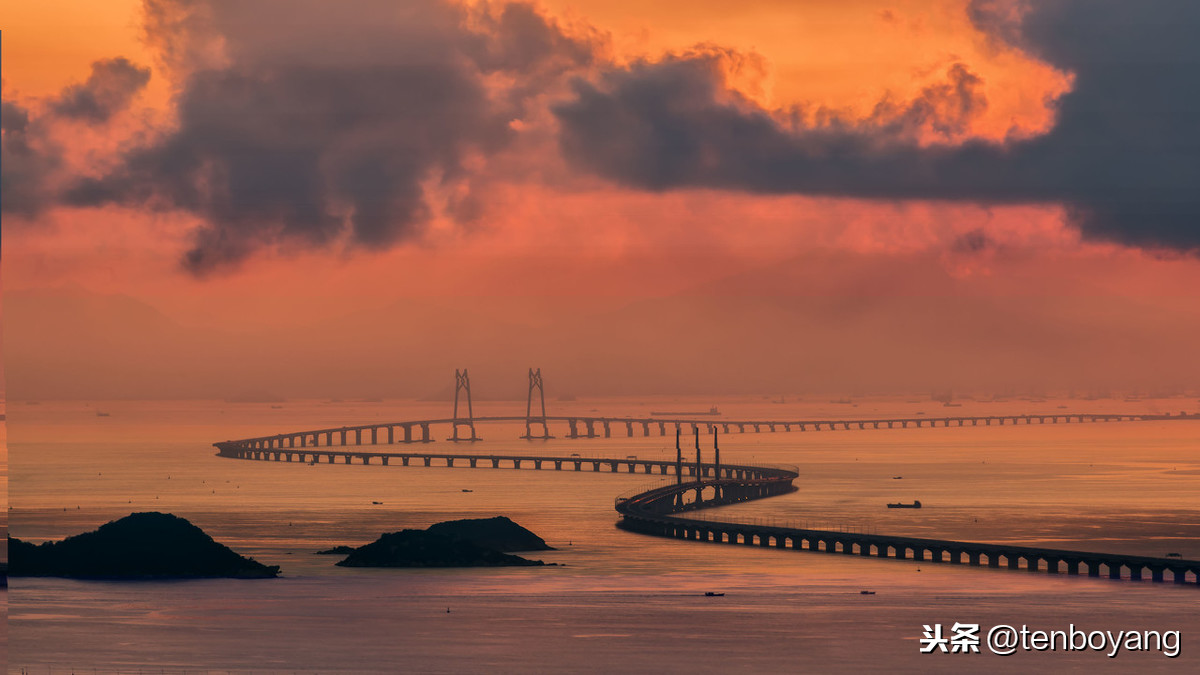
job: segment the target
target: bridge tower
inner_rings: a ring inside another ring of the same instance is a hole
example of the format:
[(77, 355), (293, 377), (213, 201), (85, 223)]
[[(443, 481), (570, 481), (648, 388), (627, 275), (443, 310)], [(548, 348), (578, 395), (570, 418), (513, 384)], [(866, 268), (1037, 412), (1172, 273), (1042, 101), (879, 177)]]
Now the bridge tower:
[[(520, 438), (527, 439), (550, 439), (555, 437), (550, 435), (546, 419), (543, 379), (539, 368), (535, 370), (531, 367), (528, 372), (529, 382), (527, 401), (526, 434)], [(541, 415), (536, 417), (532, 415), (532, 405), (535, 389), (539, 399)], [(542, 427), (542, 434), (537, 436), (533, 435), (531, 427), (539, 423)]]
[[(470, 383), (468, 372), (465, 368), (460, 372), (457, 368), (455, 372), (456, 382), (454, 404), (454, 413), (452, 423), (452, 436), (446, 440), (455, 441), (478, 441), (482, 439), (476, 435), (473, 414)], [(466, 418), (459, 416), (460, 392), (465, 394)], [(460, 437), (459, 426), (467, 426), (470, 430), (470, 437)]]
[[(682, 452), (680, 444), (680, 430), (677, 425), (675, 444), (677, 452), (676, 465), (676, 469), (677, 485), (682, 483)], [(683, 507), (683, 492), (677, 492), (674, 496), (674, 508), (679, 509)]]
[(712, 428), (714, 440), (714, 478), (719, 480), (721, 476), (720, 471), (720, 461), (718, 441), (718, 430), (715, 424)]
[(698, 426), (693, 426), (695, 439), (696, 461), (696, 482), (702, 482), (703, 476), (701, 458), (701, 451), (699, 441), (699, 437)]

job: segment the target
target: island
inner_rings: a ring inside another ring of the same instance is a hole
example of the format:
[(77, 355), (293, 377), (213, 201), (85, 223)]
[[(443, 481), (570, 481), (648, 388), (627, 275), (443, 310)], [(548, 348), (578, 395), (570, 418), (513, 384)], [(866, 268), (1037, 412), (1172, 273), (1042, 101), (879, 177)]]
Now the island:
[(428, 532), (444, 535), (455, 539), (468, 541), (477, 545), (502, 552), (555, 550), (540, 537), (506, 517), (498, 516), (490, 518), (457, 520), (440, 522), (427, 528)]
[[(554, 550), (540, 537), (506, 517), (447, 521), (435, 524), (425, 530), (410, 529), (384, 534), (376, 541), (350, 551), (349, 555), (336, 565), (347, 567), (460, 567), (483, 566), (544, 566), (544, 561), (527, 559), (508, 553), (514, 551)], [(338, 546), (320, 553), (339, 553), (350, 547)]]
[(376, 541), (358, 548), (343, 560), (335, 564), (345, 567), (464, 567), (487, 566), (544, 566), (544, 562), (540, 560), (531, 560), (478, 545), (471, 542), (424, 530), (408, 529), (397, 532), (384, 534)]
[(9, 575), (95, 579), (138, 580), (204, 578), (273, 578), (279, 576), (280, 566), (267, 566), (240, 555), (218, 542), (184, 518), (162, 512), (140, 512), (102, 525), (97, 530), (69, 537), (61, 541), (37, 545), (9, 537)]

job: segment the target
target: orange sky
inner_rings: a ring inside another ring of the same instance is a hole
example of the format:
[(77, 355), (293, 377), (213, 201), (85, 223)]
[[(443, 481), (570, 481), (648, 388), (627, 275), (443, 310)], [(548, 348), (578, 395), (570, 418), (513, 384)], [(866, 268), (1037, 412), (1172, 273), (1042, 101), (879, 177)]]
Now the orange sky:
[[(1150, 324), (1131, 326), (1120, 313), (1073, 316), (1071, 330), (1099, 334), (1088, 355), (1131, 362), (1112, 380), (1119, 385), (1138, 369), (1175, 375), (1183, 344), (1162, 331), (1199, 328), (1200, 263), (1189, 257), (1169, 259), (1108, 244), (1082, 243), (1057, 206), (984, 207), (960, 203), (878, 202), (695, 189), (652, 193), (614, 186), (598, 178), (568, 176), (549, 145), (535, 143), (505, 156), (500, 167), (538, 167), (485, 188), (485, 217), (466, 228), (437, 217), (426, 240), (381, 251), (269, 250), (236, 270), (199, 280), (180, 270), (179, 259), (197, 222), (194, 216), (120, 209), (55, 209), (5, 229), (5, 292), (70, 288), (74, 292), (128, 295), (184, 326), (227, 326), (247, 354), (266, 351), (264, 331), (330, 322), (347, 313), (376, 311), (398, 301), (416, 300), (478, 313), (484, 335), (511, 316), (585, 342), (555, 347), (559, 364), (569, 363), (574, 348), (583, 360), (592, 346), (564, 325), (651, 299), (703, 296), (713, 306), (689, 308), (679, 320), (704, 320), (722, 293), (759, 302), (766, 298), (1046, 297), (1053, 301), (1026, 303), (1032, 335), (1053, 334), (1055, 319), (1037, 308), (1077, 300), (1092, 307), (1138, 305), (1127, 318)], [(999, 139), (1010, 133), (1034, 135), (1054, 124), (1047, 102), (1070, 87), (1070, 74), (989, 43), (968, 23), (961, 0), (759, 1), (739, 4), (735, 12), (727, 2), (604, 2), (597, 0), (551, 0), (543, 5), (567, 24), (592, 26), (606, 36), (608, 55), (618, 62), (651, 59), (707, 42), (754, 55), (729, 81), (769, 110), (818, 105), (864, 117), (884, 95), (904, 101), (943, 79), (950, 64), (962, 62), (983, 79), (988, 107), (965, 134)], [(149, 122), (169, 120), (171, 82), (157, 66), (154, 53), (140, 41), (139, 1), (45, 0), (6, 7), (3, 53), (5, 95), (34, 109), (65, 86), (85, 80), (93, 60), (121, 56), (155, 69), (148, 87), (108, 137), (74, 127), (55, 132), (80, 144), (72, 159), (86, 168)], [(9, 368), (9, 395), (19, 397), (24, 378), (53, 370), (54, 355), (13, 353), (10, 343), (38, 352), (20, 322), (30, 310), (6, 316), (6, 359), (31, 358), (42, 371)], [(188, 394), (187, 388), (155, 388), (153, 373), (140, 373), (144, 386), (117, 387), (123, 395)], [(932, 316), (916, 335), (937, 336), (955, 324), (954, 313)], [(749, 344), (717, 316), (706, 330), (729, 330), (728, 350)], [(793, 336), (783, 332), (752, 343), (786, 352)], [(964, 237), (983, 232), (989, 245), (978, 252), (955, 248)], [(473, 358), (504, 359), (463, 352), (439, 354), (435, 362), (471, 363)], [(948, 373), (910, 384), (916, 388), (952, 381), (960, 387), (971, 383)], [(581, 367), (578, 377), (600, 389), (613, 389), (600, 374)], [(1073, 363), (1049, 379), (1060, 385), (1088, 369)], [(331, 353), (355, 342), (326, 325)], [(860, 350), (885, 337), (859, 335), (851, 342)], [(1130, 344), (1159, 351), (1155, 354), (1129, 355)], [(779, 275), (779, 266), (822, 271)], [(1034, 382), (1042, 366), (1013, 376)], [(836, 391), (840, 383), (827, 377), (815, 386)], [(938, 344), (917, 359), (937, 362)], [(907, 375), (899, 373), (879, 385), (896, 387)], [(1102, 337), (1120, 325), (1132, 335)], [(670, 391), (671, 385), (658, 380), (649, 389)], [(1034, 346), (1021, 342), (1012, 361)], [(862, 331), (862, 323), (846, 322), (845, 331)], [(688, 387), (721, 386), (699, 379)], [(55, 395), (30, 383), (40, 397)], [(970, 354), (969, 341), (953, 348)], [(659, 379), (679, 375), (665, 368)]]

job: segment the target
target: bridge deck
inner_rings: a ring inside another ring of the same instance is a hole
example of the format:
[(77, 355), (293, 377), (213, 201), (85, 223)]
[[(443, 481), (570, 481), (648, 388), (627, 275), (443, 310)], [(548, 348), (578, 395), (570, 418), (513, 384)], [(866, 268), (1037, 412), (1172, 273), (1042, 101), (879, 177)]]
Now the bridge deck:
[(1090, 577), (1142, 579), (1143, 570), (1149, 570), (1153, 581), (1162, 582), (1169, 571), (1174, 582), (1200, 584), (1200, 561), (908, 537), (890, 535), (852, 533), (686, 518), (685, 512), (794, 492), (795, 468), (731, 464), (701, 463), (614, 457), (550, 456), (525, 454), (395, 453), (323, 448), (259, 448), (240, 440), (215, 443), (221, 457), (274, 461), (304, 461), (307, 456), (313, 464), (324, 456), (329, 464), (340, 458), (349, 465), (353, 457), (368, 465), (375, 458), (385, 465), (398, 460), (406, 466), (415, 459), (430, 467), (436, 459), (449, 467), (482, 466), (540, 469), (551, 466), (560, 471), (566, 466), (582, 472), (587, 466), (598, 473), (603, 466), (616, 473), (623, 467), (630, 473), (644, 472), (678, 476), (676, 482), (615, 501), (625, 529), (652, 535), (843, 554), (936, 562), (962, 563), (999, 568), (1003, 558), (1005, 568), (1038, 571), (1043, 563), (1049, 573), (1057, 573), (1061, 563), (1069, 574), (1078, 574), (1083, 567)]
[[(649, 436), (656, 429), (661, 437), (678, 429), (720, 429), (725, 432), (772, 432), (965, 427), (974, 426), (1090, 423), (1165, 420), (1200, 420), (1200, 414), (1166, 415), (1098, 413), (1064, 413), (1058, 412), (971, 416), (818, 419), (798, 420), (761, 420), (698, 418), (625, 417), (578, 415), (536, 417), (514, 416), (485, 416), (469, 418), (445, 418), (388, 422), (325, 428), (255, 437), (230, 442), (262, 448), (346, 445), (367, 445), (434, 442), (432, 427), (450, 426), (452, 434), (447, 440), (460, 441), (482, 440), (475, 435), (475, 424), (525, 423), (528, 431), (522, 438), (541, 439), (550, 437), (550, 424), (566, 424), (568, 438), (611, 437), (614, 427), (631, 438), (639, 428), (642, 436)], [(472, 431), (469, 437), (459, 436), (459, 428), (466, 426)], [(542, 426), (542, 434), (534, 435), (531, 426)]]

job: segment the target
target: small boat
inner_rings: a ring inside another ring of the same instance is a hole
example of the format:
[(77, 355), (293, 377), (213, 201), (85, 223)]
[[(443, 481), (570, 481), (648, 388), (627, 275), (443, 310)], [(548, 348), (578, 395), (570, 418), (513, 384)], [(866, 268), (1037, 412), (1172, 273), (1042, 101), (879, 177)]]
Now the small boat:
[(722, 597), (726, 594), (723, 592), (718, 593), (716, 592), (712, 592), (710, 591), (705, 593), (705, 597)]
[(876, 593), (875, 591), (867, 590), (861, 590), (860, 593), (862, 595), (875, 595)]
[(110, 413), (106, 412), (98, 411), (96, 411), (96, 416), (99, 417), (110, 417)]
[(381, 501), (372, 501), (372, 504), (375, 505), (381, 505), (384, 503)]
[(466, 493), (470, 493), (474, 491), (471, 489), (462, 489), (461, 492)]
[(893, 509), (917, 509), (922, 508), (921, 502), (919, 500), (915, 500), (911, 504), (901, 503), (888, 503), (886, 508)]
[(962, 407), (961, 403), (946, 402), (942, 404), (945, 407)]
[(895, 480), (900, 480), (904, 477), (900, 476), (893, 476), (892, 479)]

